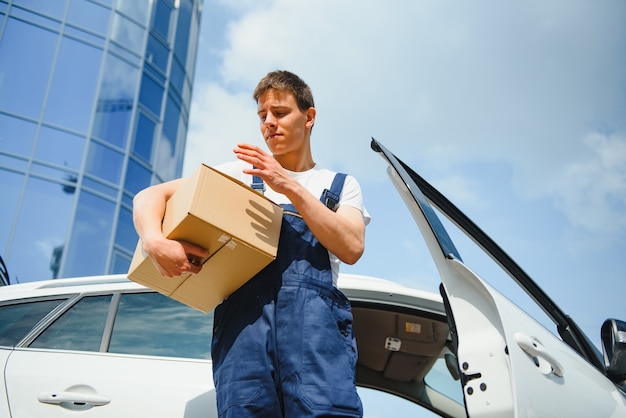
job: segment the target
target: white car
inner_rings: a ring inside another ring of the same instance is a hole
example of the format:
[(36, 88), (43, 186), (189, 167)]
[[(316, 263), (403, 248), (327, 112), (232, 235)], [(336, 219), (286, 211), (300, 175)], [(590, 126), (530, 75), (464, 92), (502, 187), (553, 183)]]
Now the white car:
[[(441, 275), (441, 296), (403, 287), (387, 280), (342, 274), (338, 285), (352, 302), (359, 356), (356, 376), (359, 387), (412, 402), (416, 409), (447, 417), (519, 417), (523, 416), (604, 417), (626, 417), (626, 322), (608, 319), (602, 327), (603, 357), (574, 323), (505, 253), (450, 202), (374, 139), (371, 147), (389, 163), (389, 176), (407, 205), (418, 226)], [(5, 376), (0, 382), (0, 417), (100, 417), (203, 418), (216, 416), (210, 357), (212, 315), (201, 313), (127, 279), (124, 275), (35, 282), (0, 287), (0, 367)], [(526, 291), (556, 324), (555, 335), (491, 287), (465, 265), (435, 211), (440, 212), (474, 240)], [(390, 417), (397, 414), (390, 406)]]

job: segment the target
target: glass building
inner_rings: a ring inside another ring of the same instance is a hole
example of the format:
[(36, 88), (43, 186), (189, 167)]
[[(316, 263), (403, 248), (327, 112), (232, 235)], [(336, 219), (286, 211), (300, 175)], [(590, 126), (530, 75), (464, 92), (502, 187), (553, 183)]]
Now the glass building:
[(197, 48), (202, 0), (0, 0), (0, 255), (6, 264), (12, 283), (56, 278), (127, 272), (137, 239), (132, 222), (132, 199), (135, 193), (149, 185), (181, 176)]

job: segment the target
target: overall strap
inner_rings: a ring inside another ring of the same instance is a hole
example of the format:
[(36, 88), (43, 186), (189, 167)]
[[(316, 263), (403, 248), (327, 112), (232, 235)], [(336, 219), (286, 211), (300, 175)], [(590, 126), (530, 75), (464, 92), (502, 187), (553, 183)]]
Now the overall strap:
[[(262, 178), (258, 176), (254, 175), (252, 179), (252, 184), (250, 185), (253, 189), (261, 194), (264, 194), (266, 187), (264, 182)], [(253, 168), (257, 168), (255, 167), (253, 166)]]
[(336, 211), (345, 180), (347, 174), (341, 173), (336, 173), (330, 188), (324, 190), (320, 199), (330, 210)]

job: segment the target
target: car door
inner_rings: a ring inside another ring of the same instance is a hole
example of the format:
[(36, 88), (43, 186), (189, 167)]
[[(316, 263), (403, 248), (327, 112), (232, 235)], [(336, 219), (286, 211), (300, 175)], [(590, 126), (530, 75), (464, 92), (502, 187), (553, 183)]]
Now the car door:
[(142, 416), (159, 418), (184, 417), (188, 418), (216, 416), (215, 400), (211, 366), (208, 354), (212, 322), (208, 316), (154, 292), (123, 294), (98, 294), (83, 297), (63, 313), (52, 319), (39, 331), (32, 332), (8, 357), (5, 370), (6, 392), (12, 417), (66, 417), (70, 415), (89, 417), (113, 417)]
[[(623, 394), (603, 375), (601, 362), (595, 350), (573, 321), (561, 312), (558, 308), (507, 255), (443, 196), (379, 143), (372, 139), (372, 148), (390, 163), (389, 175), (413, 216), (435, 262), (441, 278), (441, 291), (445, 303), (462, 379), (466, 409), (470, 417), (540, 416), (544, 417), (587, 416), (617, 417), (626, 415), (626, 402)], [(434, 206), (463, 230), (519, 283), (557, 324), (563, 339), (558, 338), (480, 278), (466, 266), (435, 212)]]

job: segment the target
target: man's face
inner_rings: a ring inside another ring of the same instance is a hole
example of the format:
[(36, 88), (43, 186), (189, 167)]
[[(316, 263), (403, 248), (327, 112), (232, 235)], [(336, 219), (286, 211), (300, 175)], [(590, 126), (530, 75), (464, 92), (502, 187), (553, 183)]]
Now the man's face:
[(313, 125), (315, 116), (315, 108), (310, 108), (303, 112), (298, 107), (295, 97), (290, 92), (283, 92), (271, 89), (258, 98), (258, 115), (260, 119), (260, 130), (269, 149), (276, 157), (289, 153), (300, 152), (305, 146), (308, 150), (310, 129)]

